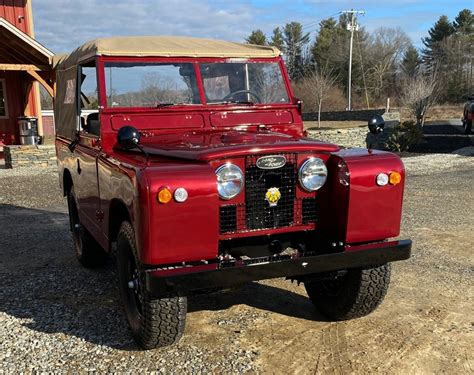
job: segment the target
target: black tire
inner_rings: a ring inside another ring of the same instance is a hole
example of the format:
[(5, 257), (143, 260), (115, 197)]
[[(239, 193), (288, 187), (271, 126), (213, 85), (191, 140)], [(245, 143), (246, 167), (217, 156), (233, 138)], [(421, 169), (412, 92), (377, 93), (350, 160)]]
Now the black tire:
[(472, 129), (472, 120), (466, 120), (465, 124), (465, 128), (464, 131), (466, 135), (472, 134), (471, 133)]
[(317, 309), (328, 318), (332, 320), (346, 320), (365, 316), (372, 312), (378, 307), (385, 297), (390, 281), (391, 267), (390, 263), (377, 267), (365, 269), (349, 269), (346, 274), (334, 280), (321, 280), (305, 282), (305, 287), (309, 297)]
[(96, 268), (105, 265), (108, 259), (108, 255), (95, 240), (85, 227), (81, 224), (77, 207), (77, 202), (73, 186), (67, 196), (68, 207), (69, 213), (70, 227), (72, 234), (76, 256), (81, 265), (87, 268)]
[(166, 298), (154, 298), (146, 291), (144, 273), (141, 269), (136, 247), (134, 231), (130, 223), (124, 221), (120, 228), (117, 240), (117, 259), (119, 283), (119, 287), (126, 316), (134, 338), (138, 345), (145, 349), (151, 349), (171, 345), (181, 337), (184, 331), (187, 311), (187, 297), (170, 296)]

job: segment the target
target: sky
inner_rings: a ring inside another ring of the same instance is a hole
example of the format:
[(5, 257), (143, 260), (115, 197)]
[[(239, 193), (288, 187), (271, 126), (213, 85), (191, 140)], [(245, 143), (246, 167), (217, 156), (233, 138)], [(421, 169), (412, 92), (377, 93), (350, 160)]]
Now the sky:
[(198, 0), (33, 0), (33, 9), (36, 35), (36, 39), (55, 53), (69, 52), (86, 41), (100, 37), (123, 35), (178, 35), (215, 38), (233, 41), (242, 41), (255, 29), (261, 29), (269, 36), (273, 29), (288, 22), (295, 21), (302, 23), (306, 32), (311, 32), (311, 37), (315, 37), (319, 21), (330, 16), (338, 17), (340, 11), (350, 9), (365, 10), (366, 14), (359, 18), (359, 24), (370, 31), (382, 26), (387, 27), (400, 27), (407, 33), (417, 47), (422, 47), (421, 38), (427, 35), (428, 30), (443, 13), (452, 20), (463, 8), (474, 8), (474, 0), (389, 0), (372, 0), (358, 1), (334, 0), (330, 1), (318, 0), (271, 1), (267, 0), (212, 1)]

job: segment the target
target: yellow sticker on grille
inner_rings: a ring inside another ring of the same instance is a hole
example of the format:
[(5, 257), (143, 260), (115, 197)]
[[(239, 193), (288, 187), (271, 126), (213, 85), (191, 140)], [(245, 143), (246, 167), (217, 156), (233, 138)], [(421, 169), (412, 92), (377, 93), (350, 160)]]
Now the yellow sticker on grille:
[(277, 206), (279, 199), (280, 201), (281, 195), (281, 194), (278, 188), (274, 187), (269, 189), (268, 190), (265, 195), (265, 198), (268, 202), (271, 208), (272, 207)]

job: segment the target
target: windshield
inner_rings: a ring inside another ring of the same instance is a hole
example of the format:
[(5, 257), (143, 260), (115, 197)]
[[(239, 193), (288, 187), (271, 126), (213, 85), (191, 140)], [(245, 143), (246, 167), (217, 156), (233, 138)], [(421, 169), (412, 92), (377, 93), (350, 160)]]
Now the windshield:
[(107, 90), (107, 101), (108, 107), (156, 107), (161, 105), (174, 104), (200, 104), (199, 92), (194, 69), (193, 64), (189, 63), (134, 63), (106, 63), (105, 68), (105, 74)]
[(288, 103), (289, 99), (283, 80), (280, 68), (278, 63), (246, 63), (214, 63), (200, 64), (200, 69), (207, 102), (211, 103), (244, 101), (263, 104), (280, 103)]
[(253, 104), (274, 104), (289, 103), (289, 99), (279, 64), (275, 62), (245, 62), (194, 63), (106, 62), (105, 67), (105, 75), (108, 107), (160, 107), (176, 105), (186, 105), (201, 104), (200, 92), (195, 71), (195, 65), (200, 71), (206, 104), (226, 104), (230, 103)]

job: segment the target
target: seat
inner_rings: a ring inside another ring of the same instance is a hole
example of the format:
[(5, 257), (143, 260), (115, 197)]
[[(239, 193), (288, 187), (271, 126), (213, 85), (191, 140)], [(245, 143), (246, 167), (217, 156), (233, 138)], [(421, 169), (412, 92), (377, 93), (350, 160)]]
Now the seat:
[(100, 126), (99, 115), (98, 111), (93, 113), (89, 114), (86, 121), (86, 126), (88, 133), (98, 136), (100, 135)]

